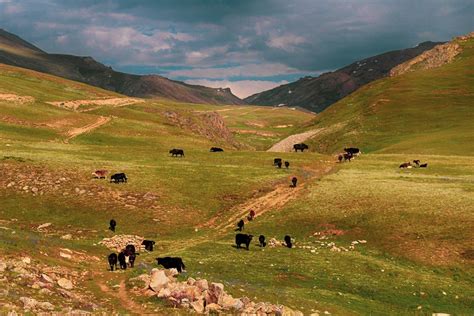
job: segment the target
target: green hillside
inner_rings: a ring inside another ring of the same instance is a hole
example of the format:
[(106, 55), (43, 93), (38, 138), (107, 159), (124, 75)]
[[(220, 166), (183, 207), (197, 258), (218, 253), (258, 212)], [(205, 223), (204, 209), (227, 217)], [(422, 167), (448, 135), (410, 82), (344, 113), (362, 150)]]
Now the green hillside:
[(336, 152), (347, 146), (358, 146), (365, 152), (392, 153), (449, 154), (471, 155), (474, 151), (472, 139), (472, 124), (474, 117), (474, 38), (467, 41), (456, 40), (463, 48), (462, 53), (451, 63), (433, 69), (419, 70), (394, 77), (382, 79), (369, 84), (330, 107), (318, 117), (313, 127), (326, 128), (327, 132), (312, 140), (315, 150), (326, 152)]

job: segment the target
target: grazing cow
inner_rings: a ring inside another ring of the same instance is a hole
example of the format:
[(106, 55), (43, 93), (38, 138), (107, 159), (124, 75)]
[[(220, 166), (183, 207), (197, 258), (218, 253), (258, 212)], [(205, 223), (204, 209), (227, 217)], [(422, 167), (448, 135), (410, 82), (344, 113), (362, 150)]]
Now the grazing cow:
[(304, 152), (305, 149), (309, 149), (308, 145), (304, 144), (305, 143), (301, 143), (299, 144), (294, 144), (293, 149), (294, 147), (295, 152), (298, 152), (296, 151), (301, 150), (301, 152)]
[(149, 251), (153, 251), (153, 246), (154, 248), (155, 241), (149, 240), (143, 240), (141, 244), (144, 245), (146, 250)]
[(132, 268), (134, 267), (134, 263), (136, 258), (136, 254), (131, 254), (128, 259), (129, 261), (130, 267)]
[(292, 246), (291, 237), (288, 235), (287, 234), (284, 238), (284, 240), (286, 244), (286, 245), (288, 248), (292, 248)]
[(134, 245), (130, 244), (126, 246), (124, 252), (126, 256), (135, 255), (136, 255), (136, 250)]
[(127, 267), (126, 257), (123, 251), (119, 253), (118, 258), (119, 265), (121, 269), (125, 270)]
[(413, 160), (413, 162), (418, 168), (420, 164), (420, 160)]
[(107, 170), (97, 170), (91, 174), (93, 175), (95, 179), (106, 179), (106, 176), (108, 172)]
[(247, 217), (248, 220), (251, 221), (252, 221), (256, 214), (254, 210), (250, 210), (249, 215)]
[(117, 223), (116, 222), (114, 219), (111, 219), (109, 225), (110, 223), (110, 225), (109, 229), (113, 232), (115, 232), (115, 228)]
[(274, 161), (273, 165), (275, 166), (282, 162), (282, 159), (280, 158), (275, 158)]
[(157, 262), (157, 264), (162, 266), (166, 269), (176, 268), (179, 273), (181, 273), (184, 269), (185, 271), (185, 266), (181, 258), (179, 257), (165, 257), (161, 258), (156, 258)]
[(295, 177), (293, 177), (291, 181), (292, 183), (291, 187), (292, 185), (292, 187), (296, 187), (297, 183), (297, 178)]
[(343, 160), (345, 161), (349, 161), (350, 163), (351, 159), (353, 159), (353, 154), (349, 153), (344, 153), (343, 156)]
[(407, 168), (411, 168), (412, 166), (410, 162), (406, 162), (408, 163), (403, 163), (398, 167), (403, 169)]
[(282, 167), (282, 163), (280, 160), (277, 164), (278, 168), (281, 168)]
[(244, 222), (242, 218), (237, 224), (237, 227), (239, 227), (235, 230), (242, 231), (244, 228)]
[(429, 163), (423, 163), (425, 164), (420, 164), (420, 168), (427, 168), (428, 164)]
[(350, 147), (348, 148), (344, 148), (344, 151), (349, 154), (356, 155), (360, 154), (360, 152), (359, 148), (356, 148)]
[(264, 235), (260, 235), (259, 238), (260, 247), (264, 247), (266, 246), (265, 237)]
[(249, 250), (249, 246), (251, 241), (253, 237), (253, 235), (242, 234), (240, 233), (236, 235), (235, 240), (237, 247), (237, 248), (241, 248), (241, 244), (245, 244), (246, 246), (246, 250)]
[(112, 174), (110, 182), (118, 183), (123, 182), (121, 183), (127, 182), (127, 178), (125, 173), (117, 173), (113, 175)]
[(108, 256), (108, 260), (110, 267), (111, 271), (114, 271), (114, 268), (117, 269), (117, 260), (118, 262), (117, 254), (113, 253), (112, 253)]
[(173, 149), (168, 152), (173, 156), (171, 157), (175, 157), (179, 156), (182, 157), (186, 156), (184, 154), (184, 150), (180, 149)]
[(286, 162), (284, 163), (287, 170), (289, 168), (290, 164), (288, 161), (284, 161)]
[(210, 152), (222, 152), (225, 151), (221, 148), (217, 147), (211, 147)]

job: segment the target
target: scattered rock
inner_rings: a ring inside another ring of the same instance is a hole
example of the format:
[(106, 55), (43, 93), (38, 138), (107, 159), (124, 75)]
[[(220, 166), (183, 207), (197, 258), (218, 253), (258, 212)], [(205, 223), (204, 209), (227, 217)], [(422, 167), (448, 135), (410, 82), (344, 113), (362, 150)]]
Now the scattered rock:
[(71, 240), (72, 239), (72, 235), (71, 234), (67, 234), (62, 236), (59, 238), (66, 240)]
[(38, 230), (40, 230), (48, 227), (52, 225), (52, 223), (44, 223), (46, 224), (42, 224), (37, 227)]
[(71, 281), (67, 279), (63, 278), (60, 278), (57, 282), (59, 286), (67, 290), (71, 290), (74, 287)]
[(167, 285), (169, 281), (170, 281), (166, 275), (165, 271), (154, 268), (151, 272), (151, 280), (149, 286), (153, 291), (158, 292)]

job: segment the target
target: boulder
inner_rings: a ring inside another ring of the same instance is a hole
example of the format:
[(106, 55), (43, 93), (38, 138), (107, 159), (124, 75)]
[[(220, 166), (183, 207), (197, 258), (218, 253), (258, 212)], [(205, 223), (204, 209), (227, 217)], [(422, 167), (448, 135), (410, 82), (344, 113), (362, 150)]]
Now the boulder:
[(221, 283), (211, 283), (211, 284), (207, 293), (206, 301), (208, 304), (213, 303), (220, 304), (224, 293), (224, 285)]
[(41, 302), (37, 304), (37, 308), (38, 307), (41, 309), (51, 311), (55, 309), (54, 305), (48, 302)]
[(67, 279), (64, 278), (60, 278), (57, 282), (60, 287), (66, 289), (66, 290), (70, 290), (74, 287), (71, 281)]
[(163, 270), (161, 270), (154, 268), (151, 273), (151, 277), (149, 286), (153, 291), (158, 292), (163, 288), (167, 286), (167, 285), (170, 281)]
[(54, 283), (53, 279), (52, 278), (45, 274), (41, 274), (40, 279), (41, 280), (48, 283)]
[(24, 297), (20, 297), (20, 300), (23, 304), (23, 308), (26, 310), (31, 310), (35, 308), (38, 303), (38, 301), (32, 298)]
[(207, 280), (205, 279), (200, 279), (196, 281), (195, 282), (194, 286), (195, 285), (202, 291), (208, 290), (209, 289), (209, 285)]
[(199, 299), (199, 300), (191, 302), (190, 305), (196, 312), (201, 314), (204, 313), (205, 310), (204, 301), (203, 299)]
[(208, 312), (219, 312), (221, 310), (221, 306), (215, 303), (210, 303), (212, 304), (207, 304), (205, 310)]
[(220, 303), (220, 305), (225, 309), (229, 309), (238, 311), (243, 309), (244, 307), (244, 303), (239, 299), (234, 298), (230, 295), (224, 294)]

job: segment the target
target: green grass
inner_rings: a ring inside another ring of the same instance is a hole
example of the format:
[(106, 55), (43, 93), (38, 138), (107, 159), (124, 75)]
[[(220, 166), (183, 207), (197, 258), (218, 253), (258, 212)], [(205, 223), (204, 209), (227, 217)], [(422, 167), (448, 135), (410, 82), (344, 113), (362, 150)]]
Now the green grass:
[[(0, 218), (11, 230), (0, 230), (0, 249), (3, 255), (27, 254), (44, 263), (99, 272), (98, 279), (89, 279), (85, 285), (98, 299), (110, 299), (109, 305), (125, 313), (118, 300), (100, 291), (96, 280), (117, 284), (121, 278), (132, 277), (155, 266), (154, 258), (160, 255), (183, 256), (189, 276), (221, 281), (234, 296), (248, 296), (254, 300), (281, 303), (308, 313), (317, 310), (339, 314), (407, 315), (440, 312), (469, 316), (474, 309), (474, 272), (471, 260), (461, 256), (464, 251), (473, 249), (474, 231), (474, 162), (471, 157), (468, 123), (473, 114), (467, 100), (472, 93), (470, 47), (455, 63), (433, 70), (417, 72), (376, 82), (343, 100), (318, 117), (298, 111), (260, 107), (193, 105), (155, 99), (124, 107), (103, 107), (87, 113), (77, 113), (53, 107), (43, 102), (107, 96), (108, 92), (53, 77), (16, 69), (0, 67), (0, 92), (34, 96), (34, 104), (13, 104), (0, 101), (0, 200)], [(226, 219), (232, 207), (270, 190), (278, 183), (286, 183), (293, 174), (307, 181), (307, 168), (317, 170), (329, 165), (335, 158), (311, 152), (276, 154), (262, 151), (283, 138), (306, 128), (326, 127), (346, 122), (342, 129), (321, 136), (310, 145), (330, 153), (352, 143), (373, 154), (365, 154), (351, 163), (340, 164), (332, 173), (307, 184), (298, 197), (280, 209), (272, 209), (247, 225), (245, 231), (255, 235), (250, 251), (233, 249), (234, 231), (220, 233), (211, 228), (194, 228), (218, 215), (218, 221)], [(139, 256), (140, 269), (114, 274), (106, 273), (105, 257), (110, 251), (97, 244), (102, 238), (113, 236), (107, 229), (110, 218), (117, 219), (119, 234), (137, 234), (157, 241), (156, 252)], [(238, 150), (225, 141), (208, 138), (188, 128), (174, 125), (166, 116), (171, 111), (203, 128), (199, 114), (204, 111), (217, 111), (244, 149)], [(67, 175), (72, 179), (55, 190), (36, 196), (5, 187), (9, 182), (31, 173), (49, 176), (50, 182)], [(329, 237), (327, 241), (347, 248), (353, 240), (368, 240), (347, 252), (332, 252), (312, 234), (327, 227), (343, 230), (345, 235)], [(92, 253), (105, 260), (100, 264), (83, 263), (80, 267), (55, 255), (60, 247)], [(296, 248), (260, 248), (255, 245), (259, 234), (280, 239), (287, 233), (296, 239)], [(90, 179), (90, 172), (100, 168), (127, 173), (130, 182), (120, 185)], [(93, 123), (99, 115), (112, 117), (111, 122), (64, 144), (67, 130)], [(155, 209), (144, 204), (132, 209), (117, 200), (119, 196), (142, 195), (150, 191), (158, 197)], [(427, 169), (399, 170), (398, 164), (415, 159), (430, 163)], [(291, 162), (290, 170), (279, 170), (270, 165), (276, 155)], [(450, 106), (446, 106), (446, 98), (425, 93), (435, 86), (449, 91)], [(52, 222), (52, 233), (47, 235), (36, 232), (35, 227), (46, 222)], [(186, 158), (171, 158), (167, 151), (175, 147), (184, 148)], [(381, 98), (393, 99), (373, 112), (366, 106)], [(163, 313), (171, 312), (159, 300), (142, 298)], [(92, 195), (62, 194), (74, 191), (75, 187), (91, 190)], [(216, 144), (225, 148), (224, 153), (209, 153), (208, 149)], [(73, 233), (79, 240), (59, 239), (65, 233)], [(313, 246), (319, 248), (313, 253), (299, 246)], [(16, 170), (12, 179), (6, 176), (9, 170)], [(47, 124), (59, 121), (65, 122), (58, 127)]]

